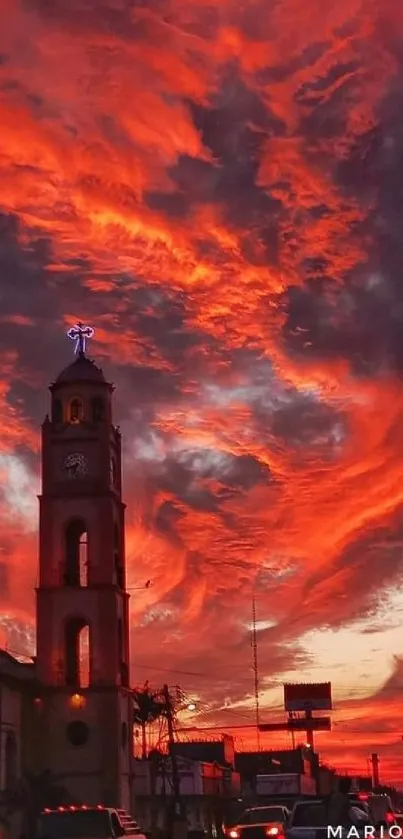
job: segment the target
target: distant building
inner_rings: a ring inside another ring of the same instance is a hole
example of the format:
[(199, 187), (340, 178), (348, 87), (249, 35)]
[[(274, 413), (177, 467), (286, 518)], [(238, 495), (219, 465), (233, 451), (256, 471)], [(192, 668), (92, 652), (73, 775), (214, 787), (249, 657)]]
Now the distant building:
[[(181, 799), (185, 810), (189, 830), (194, 831), (206, 830), (216, 836), (225, 820), (227, 810), (227, 803), (240, 796), (240, 776), (230, 768), (211, 762), (192, 760), (177, 756), (180, 792)], [(134, 765), (133, 791), (136, 802), (136, 816), (144, 829), (151, 832), (154, 827), (163, 829), (167, 822), (167, 814), (172, 808), (173, 789), (172, 768), (171, 760), (166, 756), (161, 755), (158, 762), (151, 760), (135, 760)]]
[[(241, 752), (236, 754), (235, 761), (236, 770), (240, 773), (242, 790), (245, 796), (252, 797), (259, 794), (257, 786), (257, 778), (271, 775), (280, 774), (291, 776), (299, 776), (303, 778), (316, 779), (318, 768), (318, 757), (312, 750), (301, 746), (293, 750), (285, 750), (250, 752)], [(304, 786), (303, 780), (299, 786)], [(313, 784), (308, 784), (310, 790)]]
[(34, 733), (32, 725), (37, 705), (37, 693), (35, 679), (35, 667), (33, 659), (24, 662), (19, 660), (6, 651), (0, 649), (0, 790), (13, 786), (20, 776), (24, 768), (32, 768), (34, 757)]
[(187, 742), (181, 742), (175, 743), (174, 748), (176, 754), (191, 760), (210, 762), (215, 762), (223, 766), (235, 768), (235, 749), (233, 737), (224, 734), (220, 740), (194, 740)]

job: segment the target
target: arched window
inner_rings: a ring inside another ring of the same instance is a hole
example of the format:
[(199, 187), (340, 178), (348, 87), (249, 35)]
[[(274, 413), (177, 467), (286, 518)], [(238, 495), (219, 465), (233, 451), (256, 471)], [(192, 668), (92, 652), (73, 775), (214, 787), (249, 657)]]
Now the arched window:
[(8, 732), (6, 736), (5, 747), (5, 785), (6, 789), (12, 788), (15, 784), (17, 780), (17, 744), (14, 732)]
[(64, 583), (68, 586), (84, 587), (88, 585), (88, 571), (89, 567), (88, 558), (88, 536), (86, 524), (83, 519), (73, 519), (67, 525), (65, 532), (65, 564)]
[(87, 622), (81, 618), (72, 618), (66, 623), (65, 630), (65, 681), (68, 686), (76, 688), (84, 688), (88, 687), (91, 681), (91, 641), (90, 628)]
[(61, 400), (57, 399), (54, 399), (52, 405), (52, 421), (55, 423), (63, 423), (63, 406)]
[(80, 399), (74, 398), (69, 405), (68, 418), (70, 423), (76, 424), (82, 422), (84, 416), (84, 412), (83, 403)]
[(92, 418), (94, 422), (104, 421), (105, 417), (105, 404), (103, 399), (99, 397), (94, 397), (91, 402), (92, 412)]

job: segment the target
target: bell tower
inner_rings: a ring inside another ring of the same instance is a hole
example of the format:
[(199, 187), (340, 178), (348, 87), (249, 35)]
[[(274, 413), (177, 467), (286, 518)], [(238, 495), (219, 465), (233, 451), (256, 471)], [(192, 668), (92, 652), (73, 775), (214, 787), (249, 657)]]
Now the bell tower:
[(122, 501), (121, 446), (120, 432), (113, 422), (112, 385), (106, 381), (102, 371), (85, 354), (85, 339), (93, 336), (93, 330), (79, 324), (67, 334), (76, 340), (76, 359), (62, 371), (51, 387), (51, 414), (45, 418), (42, 428), (42, 493), (39, 498), (39, 585), (36, 592), (37, 614), (37, 676), (42, 689), (42, 766), (61, 776), (75, 802), (122, 807), (130, 811), (132, 763), (131, 723), (132, 717), (129, 683), (129, 618), (125, 568), (124, 505)]

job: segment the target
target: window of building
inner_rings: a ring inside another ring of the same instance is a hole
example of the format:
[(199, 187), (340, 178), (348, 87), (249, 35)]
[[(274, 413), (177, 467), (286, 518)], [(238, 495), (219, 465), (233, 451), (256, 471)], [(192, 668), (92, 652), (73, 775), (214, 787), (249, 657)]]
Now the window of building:
[(77, 586), (86, 587), (88, 584), (89, 564), (88, 547), (88, 536), (86, 523), (81, 519), (73, 519), (67, 525), (65, 532), (65, 564), (64, 583), (68, 586)]
[(83, 618), (72, 618), (66, 623), (65, 630), (65, 681), (67, 685), (73, 688), (85, 688), (89, 686), (91, 682), (91, 636), (89, 624)]
[(5, 788), (8, 789), (12, 788), (15, 784), (17, 780), (17, 744), (15, 734), (12, 732), (7, 732), (5, 743)]
[[(87, 724), (79, 719), (68, 723), (66, 730), (66, 735), (68, 740), (71, 745), (78, 747), (86, 745), (89, 739), (89, 728)], [(88, 824), (84, 825), (83, 834), (91, 832)], [(81, 812), (80, 817), (81, 819)]]
[(69, 407), (68, 416), (69, 422), (74, 424), (82, 422), (84, 415), (84, 409), (82, 400), (75, 398), (70, 402)]
[(83, 532), (80, 537), (79, 546), (79, 572), (80, 578), (79, 582), (81, 587), (86, 587), (88, 584), (88, 536), (86, 532)]
[(52, 421), (55, 423), (63, 423), (63, 406), (61, 400), (55, 398), (52, 403)]
[(99, 397), (94, 397), (91, 402), (92, 414), (92, 420), (95, 422), (99, 422), (105, 420), (105, 404), (103, 399)]

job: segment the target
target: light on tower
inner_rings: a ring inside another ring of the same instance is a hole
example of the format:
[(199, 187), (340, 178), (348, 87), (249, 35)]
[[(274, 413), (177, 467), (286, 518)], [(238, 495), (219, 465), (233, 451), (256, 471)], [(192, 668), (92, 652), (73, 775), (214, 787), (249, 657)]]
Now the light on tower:
[(84, 707), (85, 705), (85, 697), (77, 693), (74, 693), (69, 699), (69, 704), (72, 708), (79, 709)]

